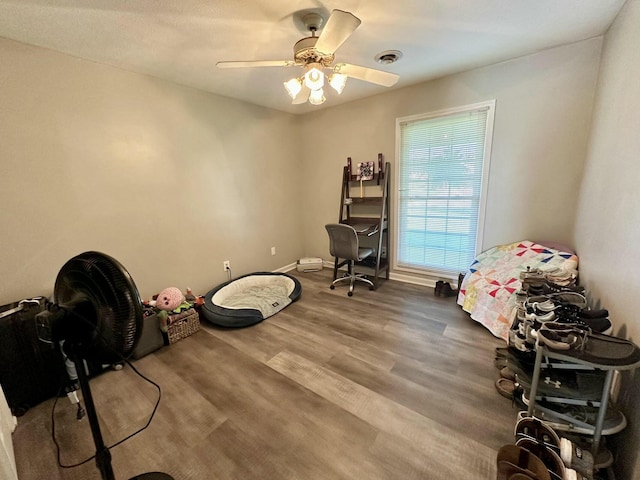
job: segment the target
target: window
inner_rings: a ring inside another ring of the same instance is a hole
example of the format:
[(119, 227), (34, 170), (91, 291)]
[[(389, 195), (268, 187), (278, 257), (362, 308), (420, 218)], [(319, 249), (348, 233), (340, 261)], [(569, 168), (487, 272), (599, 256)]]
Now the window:
[(398, 214), (396, 268), (439, 274), (455, 274), (468, 269), (481, 245), (484, 210), (484, 197), (488, 175), (495, 100), (445, 111), (397, 119), (399, 176), (396, 188)]

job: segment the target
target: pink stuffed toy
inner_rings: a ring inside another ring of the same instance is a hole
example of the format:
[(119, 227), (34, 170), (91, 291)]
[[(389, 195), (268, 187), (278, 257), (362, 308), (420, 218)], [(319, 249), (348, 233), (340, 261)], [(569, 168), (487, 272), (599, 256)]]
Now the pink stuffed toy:
[(174, 287), (168, 287), (159, 293), (156, 300), (156, 308), (167, 311), (172, 311), (179, 307), (185, 300), (183, 293), (178, 288)]

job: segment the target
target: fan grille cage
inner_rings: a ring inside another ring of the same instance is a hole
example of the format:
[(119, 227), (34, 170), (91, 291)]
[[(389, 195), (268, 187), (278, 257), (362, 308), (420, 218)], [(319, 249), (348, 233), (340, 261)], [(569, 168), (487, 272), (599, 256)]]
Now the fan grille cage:
[(71, 337), (77, 343), (83, 357), (106, 363), (116, 362), (131, 355), (139, 338), (142, 319), (142, 307), (140, 297), (136, 286), (126, 269), (115, 259), (99, 252), (86, 252), (71, 259), (61, 269), (56, 280), (54, 291), (54, 302), (72, 312), (69, 329), (76, 329), (81, 335)]

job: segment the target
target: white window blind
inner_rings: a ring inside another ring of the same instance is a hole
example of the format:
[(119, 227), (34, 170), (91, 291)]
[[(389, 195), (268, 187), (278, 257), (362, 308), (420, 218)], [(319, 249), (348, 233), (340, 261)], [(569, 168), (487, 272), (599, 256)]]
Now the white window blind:
[(398, 120), (399, 176), (397, 188), (398, 224), (396, 262), (398, 268), (425, 270), (440, 273), (454, 273), (467, 270), (477, 252), (484, 213), (483, 187), (486, 181), (493, 117), (494, 101), (452, 111)]

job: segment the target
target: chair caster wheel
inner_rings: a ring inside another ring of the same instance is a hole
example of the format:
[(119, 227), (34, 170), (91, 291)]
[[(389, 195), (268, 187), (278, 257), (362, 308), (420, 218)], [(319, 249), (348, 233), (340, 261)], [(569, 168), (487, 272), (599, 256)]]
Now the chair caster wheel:
[(353, 296), (353, 292), (349, 291), (351, 292), (348, 292), (348, 296), (351, 297)]
[(334, 285), (330, 285), (330, 287), (329, 287), (332, 291), (333, 289), (334, 291), (335, 287)]
[(369, 286), (369, 290), (372, 291), (374, 290), (374, 287), (373, 286)]

